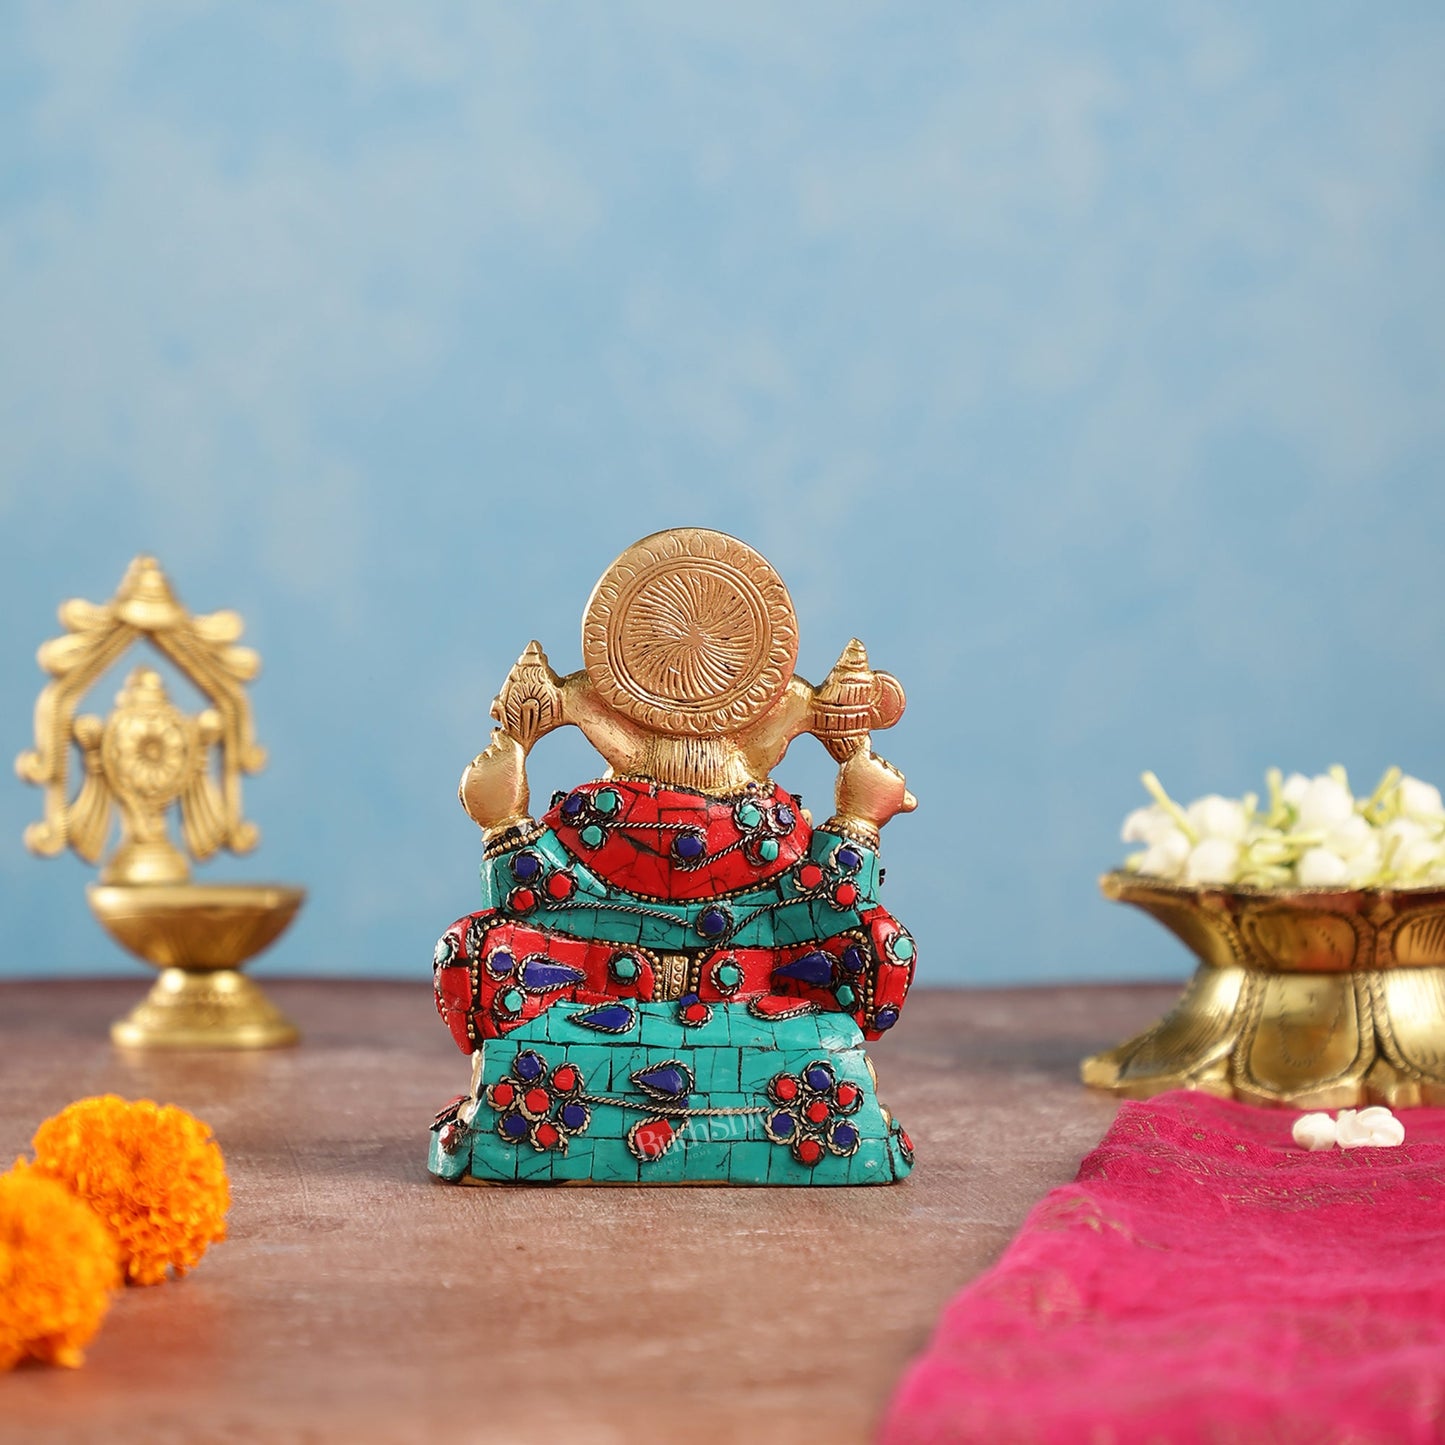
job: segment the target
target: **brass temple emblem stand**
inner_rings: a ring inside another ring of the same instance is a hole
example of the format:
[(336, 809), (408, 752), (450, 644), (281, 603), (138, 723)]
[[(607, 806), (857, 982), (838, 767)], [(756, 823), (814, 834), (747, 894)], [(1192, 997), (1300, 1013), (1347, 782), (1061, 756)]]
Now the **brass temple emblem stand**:
[(1082, 1064), (1084, 1083), (1139, 1099), (1174, 1088), (1192, 1088), (1257, 1104), (1324, 1110), (1378, 1102), (1395, 1108), (1445, 1104), (1445, 888), (1269, 890), (1182, 884), (1116, 870), (1100, 880), (1105, 897), (1140, 907), (1176, 935), (1201, 960), (1187, 991), (1169, 1015), (1152, 1029)]
[[(237, 645), (243, 620), (230, 610), (194, 617), (180, 604), (154, 558), (135, 558), (111, 602), (98, 606), (79, 599), (63, 603), (58, 613), (67, 633), (40, 646), (38, 662), (52, 677), (36, 701), (35, 748), (17, 757), (18, 776), (45, 789), (44, 818), (27, 829), (24, 842), (35, 853), (53, 857), (69, 846), (87, 863), (99, 862), (118, 814), (121, 840), (86, 893), (92, 910), (112, 939), (162, 972), (146, 1000), (111, 1028), (115, 1043), (134, 1047), (259, 1048), (296, 1042), (297, 1030), (239, 969), (286, 930), (304, 899), (304, 889), (272, 884), (192, 884), (190, 861), (203, 862), (223, 847), (240, 854), (254, 849), (260, 833), (242, 814), (241, 777), (264, 767), (266, 752), (255, 741), (246, 685), (261, 664), (255, 651)], [(108, 718), (74, 715), (88, 689), (138, 641), (150, 642), (211, 704), (192, 716), (172, 702), (160, 673), (143, 664), (130, 671)], [(166, 817), (173, 804), (179, 813), (184, 852), (170, 839)], [(72, 747), (83, 765), (79, 790), (70, 797)]]

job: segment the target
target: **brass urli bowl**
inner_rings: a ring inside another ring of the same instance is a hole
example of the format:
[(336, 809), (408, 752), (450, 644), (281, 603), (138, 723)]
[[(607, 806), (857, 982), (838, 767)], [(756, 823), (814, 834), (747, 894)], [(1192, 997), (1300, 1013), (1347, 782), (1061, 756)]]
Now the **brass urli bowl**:
[(1181, 884), (1117, 870), (1099, 880), (1105, 897), (1134, 905), (1159, 920), (1201, 961), (1182, 999), (1159, 1024), (1118, 1047), (1083, 1061), (1083, 1082), (1137, 1099), (1175, 1088), (1193, 1088), (1254, 1103), (1306, 1108), (1336, 1108), (1374, 1102), (1396, 1107), (1445, 1104), (1445, 887), (1388, 890), (1319, 888), (1276, 890)]
[(242, 964), (271, 944), (289, 926), (306, 895), (302, 888), (270, 884), (182, 884), (90, 885), (86, 892), (92, 910), (110, 936), (136, 956), (162, 970), (148, 997), (110, 1032), (116, 1043), (134, 1047), (213, 1048), (255, 1048), (291, 1044), (299, 1037), (295, 1027), (240, 970)]

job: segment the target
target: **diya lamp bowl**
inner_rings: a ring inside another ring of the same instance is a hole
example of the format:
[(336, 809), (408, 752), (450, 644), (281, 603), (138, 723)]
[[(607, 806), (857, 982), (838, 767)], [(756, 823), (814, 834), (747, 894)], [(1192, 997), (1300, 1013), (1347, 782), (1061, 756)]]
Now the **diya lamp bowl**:
[(1270, 888), (1181, 883), (1119, 869), (1102, 876), (1104, 897), (1133, 905), (1160, 921), (1200, 960), (1183, 997), (1164, 1019), (1143, 1033), (1082, 1063), (1084, 1083), (1127, 1097), (1144, 1098), (1170, 1089), (1189, 1088), (1260, 1104), (1323, 1110), (1377, 1102), (1393, 1107), (1445, 1104), (1445, 886), (1401, 888), (1290, 887)]
[(239, 969), (271, 944), (290, 926), (306, 895), (302, 888), (275, 884), (141, 884), (130, 886), (101, 883), (87, 887), (88, 905), (107, 933), (132, 954), (161, 971), (147, 999), (111, 1027), (116, 1043), (136, 1047), (209, 1048), (262, 1048), (294, 1043), (299, 1031)]

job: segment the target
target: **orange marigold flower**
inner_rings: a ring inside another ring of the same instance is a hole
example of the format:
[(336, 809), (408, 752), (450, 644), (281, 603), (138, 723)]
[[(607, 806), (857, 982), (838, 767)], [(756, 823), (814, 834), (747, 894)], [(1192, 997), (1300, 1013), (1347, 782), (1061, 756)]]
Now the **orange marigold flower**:
[(229, 1190), (222, 1154), (206, 1125), (181, 1108), (109, 1095), (77, 1101), (41, 1125), (33, 1140), (37, 1169), (69, 1186), (112, 1230), (118, 1239), (127, 1278), (135, 1284), (155, 1284), (166, 1279), (168, 1267), (181, 1276), (194, 1266), (211, 1243), (224, 1239)]
[(11, 1171), (0, 1176), (0, 1372), (26, 1357), (73, 1368), (82, 1362), (82, 1350), (98, 1330), (121, 1278), (117, 1241), (97, 1216), (66, 1188), (19, 1161)]

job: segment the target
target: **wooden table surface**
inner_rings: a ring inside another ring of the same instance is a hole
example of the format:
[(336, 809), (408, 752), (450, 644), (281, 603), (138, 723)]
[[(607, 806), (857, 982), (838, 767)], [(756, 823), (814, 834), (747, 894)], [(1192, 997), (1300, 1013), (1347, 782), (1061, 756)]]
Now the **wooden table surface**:
[(266, 986), (306, 1034), (299, 1049), (255, 1054), (125, 1054), (110, 1047), (106, 1027), (142, 993), (137, 982), (0, 984), (0, 1158), (14, 1159), (42, 1118), (80, 1096), (109, 1091), (184, 1105), (211, 1124), (226, 1153), (234, 1192), (229, 1235), (186, 1280), (122, 1292), (78, 1372), (27, 1366), (0, 1377), (0, 1441), (268, 1441), (647, 1442), (854, 1442), (868, 1439), (902, 1369), (926, 1341), (943, 1301), (996, 1259), (1035, 1201), (1072, 1174), (1111, 1120), (1116, 1104), (1077, 1083), (1079, 1059), (1136, 1031), (1168, 1008), (1178, 986), (916, 991), (897, 1030), (873, 1050), (883, 1097), (913, 1136), (918, 1167), (899, 1187), (854, 1189), (476, 1189), (440, 1186), (425, 1173), (426, 1130), (436, 1109), (465, 1088), (470, 1069), (435, 1017), (426, 984), (279, 981)]

